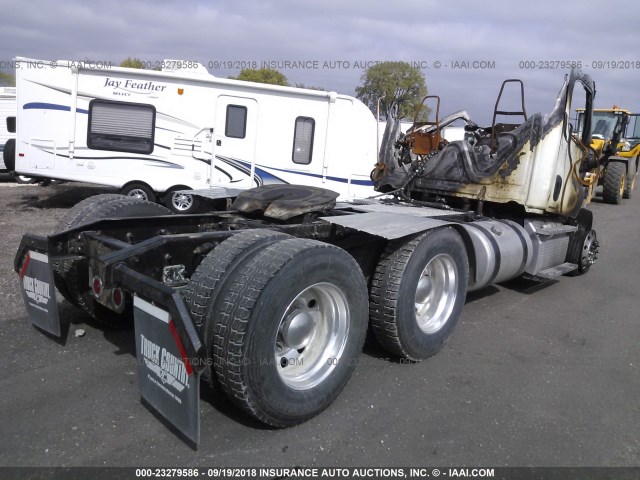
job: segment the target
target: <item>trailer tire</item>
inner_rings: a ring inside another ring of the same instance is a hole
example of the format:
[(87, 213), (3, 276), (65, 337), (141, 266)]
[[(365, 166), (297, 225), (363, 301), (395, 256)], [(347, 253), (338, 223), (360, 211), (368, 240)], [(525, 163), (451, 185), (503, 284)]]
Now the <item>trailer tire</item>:
[(13, 138), (7, 140), (4, 146), (3, 153), (3, 161), (7, 170), (11, 172), (15, 170), (15, 148), (16, 140)]
[[(190, 310), (192, 318), (204, 341), (207, 353), (212, 353), (212, 346), (217, 317), (213, 313), (218, 306), (219, 293), (223, 287), (239, 266), (257, 254), (261, 250), (274, 243), (292, 237), (286, 234), (272, 230), (246, 230), (229, 237), (208, 253), (193, 273), (187, 286), (181, 291)], [(211, 368), (208, 364), (202, 375), (212, 386), (216, 386), (215, 375), (211, 375)]]
[(592, 228), (593, 220), (593, 213), (589, 210), (582, 208), (576, 217), (575, 224), (578, 229), (572, 234), (570, 238), (565, 261), (571, 263), (578, 265), (578, 269), (572, 271), (567, 274), (569, 276), (577, 276), (582, 275), (588, 272), (593, 262), (589, 260), (598, 255), (598, 244), (595, 232)]
[(254, 257), (245, 261), (225, 284), (218, 297), (223, 300), (213, 313), (218, 318), (215, 331), (213, 360), (216, 377), (228, 397), (243, 410), (266, 424), (279, 427), (288, 427), (302, 422), (316, 415), (329, 406), (348, 382), (363, 347), (367, 324), (367, 291), (365, 279), (356, 261), (346, 252), (338, 247), (312, 240), (294, 238), (278, 242), (267, 247)]
[(24, 175), (14, 174), (14, 179), (17, 184), (22, 184), (24, 185), (29, 184), (33, 184), (39, 181), (38, 180), (38, 179)]
[[(96, 320), (99, 324), (111, 328), (127, 327), (131, 324), (132, 316), (132, 308), (130, 295), (126, 295), (124, 312), (120, 313), (115, 312), (105, 307), (96, 301), (89, 289), (88, 266), (86, 261), (64, 261), (54, 263), (54, 281), (60, 293), (72, 303), (80, 308)], [(62, 222), (70, 229), (88, 223), (107, 218), (123, 218), (139, 216), (172, 215), (169, 210), (158, 204), (119, 195), (106, 194), (88, 198), (75, 207), (79, 207), (72, 216), (73, 209), (68, 212), (69, 218), (64, 217)]]
[[(384, 348), (391, 353), (410, 360), (417, 361), (432, 356), (442, 348), (452, 332), (464, 305), (468, 281), (469, 269), (467, 253), (462, 238), (452, 227), (429, 230), (412, 240), (391, 241), (383, 253), (373, 276), (370, 293), (370, 320), (377, 339)], [(418, 304), (418, 296), (424, 300)]]
[(121, 191), (121, 194), (125, 196), (134, 198), (145, 201), (152, 202), (156, 202), (157, 197), (155, 192), (147, 185), (141, 182), (134, 182), (124, 186)]
[(620, 204), (622, 200), (624, 191), (626, 187), (626, 170), (625, 165), (619, 162), (612, 162), (607, 165), (605, 177), (603, 183), (603, 199), (605, 203), (614, 204)]
[(165, 194), (163, 203), (173, 212), (179, 214), (191, 214), (196, 212), (200, 205), (200, 201), (195, 195), (177, 192), (184, 190), (190, 190), (187, 188), (172, 188)]

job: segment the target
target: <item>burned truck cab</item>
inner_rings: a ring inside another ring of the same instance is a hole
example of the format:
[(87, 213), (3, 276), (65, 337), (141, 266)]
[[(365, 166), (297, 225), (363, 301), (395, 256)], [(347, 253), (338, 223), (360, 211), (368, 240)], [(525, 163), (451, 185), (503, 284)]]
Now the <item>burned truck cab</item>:
[[(595, 85), (590, 77), (575, 68), (565, 79), (552, 111), (546, 115), (539, 113), (527, 116), (524, 103), (524, 86), (520, 80), (508, 80), (503, 83), (493, 113), (493, 121), (490, 127), (482, 128), (468, 121), (464, 140), (441, 142), (439, 147), (424, 154), (420, 151), (415, 151), (416, 139), (431, 134), (437, 134), (438, 124), (410, 129), (405, 137), (397, 142), (396, 155), (385, 159), (383, 171), (373, 175), (376, 189), (382, 193), (403, 189), (410, 198), (419, 201), (434, 201), (445, 198), (447, 203), (480, 211), (488, 207), (493, 216), (503, 211), (512, 211), (515, 203), (523, 213), (559, 215), (565, 217), (576, 217), (587, 194), (591, 153), (589, 148), (591, 129), (585, 127), (580, 138), (573, 134), (575, 128), (570, 121), (573, 97), (583, 93), (582, 103), (590, 113), (595, 93)], [(500, 110), (500, 101), (504, 88), (508, 83), (519, 83), (523, 108), (518, 111)], [(522, 123), (497, 123), (498, 116), (523, 116)], [(583, 87), (581, 93), (576, 86)], [(409, 156), (408, 147), (413, 150)]]

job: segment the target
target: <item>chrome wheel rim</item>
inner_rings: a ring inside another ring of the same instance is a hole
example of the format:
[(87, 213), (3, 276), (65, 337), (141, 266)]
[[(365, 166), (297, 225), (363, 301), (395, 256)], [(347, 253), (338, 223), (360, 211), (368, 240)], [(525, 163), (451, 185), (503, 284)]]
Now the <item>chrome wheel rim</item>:
[(336, 285), (324, 282), (315, 284), (300, 292), (288, 306), (279, 324), (274, 347), (274, 356), (278, 373), (283, 382), (292, 389), (305, 390), (313, 388), (327, 378), (338, 365), (344, 352), (349, 334), (350, 314), (345, 294)]
[(583, 244), (582, 252), (581, 261), (583, 268), (594, 264), (597, 258), (598, 250), (599, 245), (597, 241), (596, 232), (592, 229), (587, 235)]
[(180, 211), (185, 211), (191, 208), (193, 205), (194, 200), (193, 195), (188, 194), (179, 192), (173, 192), (171, 199), (171, 203), (175, 210)]
[(148, 195), (143, 189), (137, 188), (134, 189), (130, 190), (127, 195), (127, 196), (139, 199), (140, 200), (148, 200)]
[(430, 260), (423, 270), (417, 284), (415, 296), (415, 313), (418, 326), (424, 333), (431, 334), (438, 332), (447, 323), (455, 304), (458, 288), (458, 278), (456, 264), (453, 258), (447, 254), (439, 254)]

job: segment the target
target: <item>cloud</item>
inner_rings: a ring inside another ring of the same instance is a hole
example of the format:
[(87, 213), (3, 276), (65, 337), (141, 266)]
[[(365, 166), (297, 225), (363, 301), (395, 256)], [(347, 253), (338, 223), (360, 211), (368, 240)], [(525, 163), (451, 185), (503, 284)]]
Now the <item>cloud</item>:
[[(549, 111), (568, 68), (524, 68), (521, 62), (570, 61), (582, 62), (584, 70), (592, 75), (598, 86), (597, 105), (606, 107), (615, 103), (635, 111), (640, 110), (636, 88), (640, 75), (640, 56), (636, 53), (639, 37), (635, 22), (637, 7), (630, 0), (617, 2), (615, 7), (597, 0), (563, 2), (544, 0), (535, 2), (475, 1), (426, 2), (417, 0), (394, 2), (376, 0), (301, 2), (295, 0), (230, 2), (130, 1), (125, 0), (82, 2), (76, 0), (59, 2), (5, 0), (3, 10), (3, 27), (0, 31), (0, 62), (19, 56), (47, 59), (102, 60), (118, 62), (130, 55), (154, 62), (165, 58), (197, 60), (213, 67), (219, 60), (247, 61), (290, 60), (312, 60), (334, 62), (332, 68), (282, 70), (292, 83), (301, 82), (353, 95), (363, 70), (354, 67), (355, 62), (398, 60), (418, 62), (429, 67), (424, 69), (430, 93), (441, 95), (444, 113), (466, 108), (480, 124), (489, 122), (500, 83), (505, 78), (521, 78), (525, 81), (528, 112)], [(495, 68), (451, 68), (452, 62), (483, 61), (494, 62)], [(238, 69), (225, 67), (211, 70), (217, 76), (237, 75)], [(628, 60), (627, 68), (612, 68), (611, 61)], [(604, 28), (602, 19), (615, 17), (614, 28)], [(440, 61), (444, 67), (434, 69), (434, 61)]]

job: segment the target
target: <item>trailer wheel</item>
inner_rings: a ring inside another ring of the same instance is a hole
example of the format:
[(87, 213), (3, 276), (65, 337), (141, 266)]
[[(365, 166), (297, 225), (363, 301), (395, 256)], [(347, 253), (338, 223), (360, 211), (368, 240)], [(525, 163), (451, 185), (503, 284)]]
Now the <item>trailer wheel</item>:
[(330, 405), (347, 383), (355, 367), (363, 346), (367, 325), (367, 293), (365, 279), (357, 263), (347, 252), (334, 246), (315, 241), (295, 238), (278, 242), (267, 247), (254, 257), (245, 261), (225, 284), (219, 295), (220, 305), (211, 312), (217, 319), (215, 331), (213, 360), (217, 380), (231, 400), (251, 415), (267, 424), (280, 427), (292, 426), (313, 417)]
[(195, 195), (184, 193), (184, 190), (189, 190), (186, 188), (170, 189), (165, 196), (165, 200), (164, 202), (167, 207), (175, 213), (182, 214), (190, 214), (196, 212), (199, 207), (200, 203), (198, 199)]
[[(225, 240), (207, 255), (195, 270), (188, 285), (183, 289), (182, 294), (189, 308), (194, 321), (205, 342), (207, 352), (211, 352), (217, 317), (212, 313), (218, 306), (219, 293), (225, 284), (232, 276), (238, 267), (266, 247), (274, 243), (292, 237), (289, 235), (271, 230), (249, 230), (238, 233)], [(206, 368), (203, 377), (213, 385), (215, 381), (210, 368)]]
[(14, 179), (17, 184), (33, 184), (39, 181), (35, 178), (23, 175), (14, 174)]
[(589, 210), (585, 209), (581, 209), (576, 219), (577, 230), (571, 235), (567, 251), (566, 262), (573, 263), (578, 265), (578, 269), (569, 273), (568, 276), (578, 276), (587, 273), (591, 266), (597, 258), (599, 244), (597, 240), (596, 233), (592, 228), (593, 220), (593, 213)]
[[(54, 263), (54, 281), (60, 293), (72, 303), (82, 309), (99, 323), (108, 327), (117, 327), (128, 326), (132, 318), (131, 311), (131, 300), (129, 294), (125, 300), (125, 310), (121, 313), (115, 312), (97, 303), (89, 289), (88, 267), (86, 261), (64, 261)], [(172, 215), (170, 211), (161, 205), (119, 195), (106, 194), (94, 196), (84, 200), (70, 210), (59, 225), (64, 230), (106, 218), (123, 218), (139, 216)]]
[(15, 146), (16, 140), (13, 138), (7, 140), (4, 146), (3, 153), (3, 162), (8, 171), (15, 171)]
[(411, 240), (391, 242), (384, 251), (374, 274), (370, 294), (370, 318), (374, 333), (382, 346), (393, 354), (412, 360), (421, 360), (438, 352), (444, 345), (453, 330), (464, 304), (468, 281), (468, 258), (462, 238), (454, 229), (449, 227), (429, 231)]
[(626, 169), (624, 164), (617, 162), (612, 162), (607, 166), (603, 186), (603, 199), (605, 203), (614, 204), (620, 204), (622, 200), (624, 191), (626, 186)]
[(156, 194), (150, 187), (143, 183), (139, 182), (133, 182), (123, 187), (121, 191), (122, 195), (123, 195), (145, 201), (154, 202), (156, 201)]
[(632, 195), (632, 193), (635, 187), (635, 183), (637, 174), (637, 172), (633, 172), (632, 174), (628, 175), (625, 187), (623, 194), (623, 198), (626, 199), (630, 199)]

